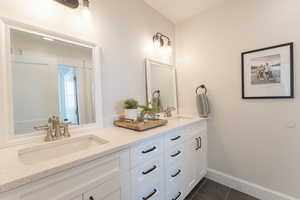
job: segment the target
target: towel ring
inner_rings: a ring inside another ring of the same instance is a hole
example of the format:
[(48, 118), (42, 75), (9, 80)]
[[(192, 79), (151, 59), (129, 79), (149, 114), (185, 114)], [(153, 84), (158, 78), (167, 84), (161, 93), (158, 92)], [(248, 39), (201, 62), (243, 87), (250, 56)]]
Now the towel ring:
[(204, 89), (204, 93), (207, 94), (207, 89), (204, 84), (201, 85), (196, 88), (196, 95), (199, 95), (199, 91), (200, 89)]

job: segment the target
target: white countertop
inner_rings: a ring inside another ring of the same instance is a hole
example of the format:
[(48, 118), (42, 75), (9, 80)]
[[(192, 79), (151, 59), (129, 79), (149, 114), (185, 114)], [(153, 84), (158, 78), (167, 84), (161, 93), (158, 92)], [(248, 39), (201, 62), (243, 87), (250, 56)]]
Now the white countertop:
[(78, 134), (72, 137), (77, 137), (88, 134), (98, 136), (110, 142), (88, 150), (73, 153), (72, 156), (66, 156), (49, 160), (35, 164), (25, 164), (20, 159), (18, 155), (18, 150), (41, 144), (46, 142), (34, 143), (1, 149), (0, 154), (1, 161), (0, 168), (0, 193), (1, 193), (15, 189), (21, 186), (59, 172), (85, 163), (111, 153), (119, 151), (143, 140), (162, 134), (166, 132), (186, 125), (191, 124), (204, 119), (194, 117), (187, 120), (170, 120), (167, 125), (142, 132), (137, 132), (121, 128), (114, 127), (112, 128), (104, 128), (91, 131), (82, 134)]

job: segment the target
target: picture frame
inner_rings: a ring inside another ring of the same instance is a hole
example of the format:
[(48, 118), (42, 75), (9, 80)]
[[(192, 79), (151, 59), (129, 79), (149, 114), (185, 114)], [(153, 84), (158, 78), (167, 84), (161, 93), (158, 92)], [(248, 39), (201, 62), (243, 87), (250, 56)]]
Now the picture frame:
[(294, 45), (292, 42), (279, 45), (264, 48), (245, 52), (241, 53), (242, 63), (242, 99), (275, 99), (294, 98)]

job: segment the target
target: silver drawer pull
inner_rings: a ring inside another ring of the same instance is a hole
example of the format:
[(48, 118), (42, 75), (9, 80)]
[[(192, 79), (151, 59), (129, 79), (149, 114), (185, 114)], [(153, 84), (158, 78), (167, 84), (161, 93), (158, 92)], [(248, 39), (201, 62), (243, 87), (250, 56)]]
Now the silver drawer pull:
[(176, 157), (181, 154), (181, 151), (178, 150), (176, 153), (171, 155), (171, 157)]
[(152, 193), (146, 197), (141, 198), (144, 200), (148, 200), (149, 199), (156, 194), (157, 190), (155, 188)]
[(181, 136), (176, 136), (178, 137), (171, 138), (171, 141), (175, 141), (181, 138)]
[(170, 176), (173, 178), (177, 176), (181, 173), (181, 170), (179, 168), (178, 171), (174, 174)]
[(172, 200), (176, 200), (180, 197), (182, 193), (180, 191), (177, 196), (174, 198), (172, 198)]
[(155, 164), (152, 168), (146, 171), (143, 171), (142, 174), (144, 175), (148, 174), (156, 169), (157, 167)]
[(156, 146), (154, 146), (150, 149), (142, 151), (143, 154), (149, 153), (155, 150), (156, 148)]

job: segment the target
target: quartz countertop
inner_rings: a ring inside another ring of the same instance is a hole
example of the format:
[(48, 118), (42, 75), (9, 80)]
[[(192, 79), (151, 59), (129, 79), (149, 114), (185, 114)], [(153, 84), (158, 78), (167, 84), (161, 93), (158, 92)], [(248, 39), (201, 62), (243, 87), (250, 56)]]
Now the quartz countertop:
[(142, 141), (165, 133), (171, 130), (185, 126), (205, 119), (196, 117), (192, 117), (189, 119), (183, 120), (171, 119), (167, 125), (142, 132), (137, 132), (117, 127), (96, 129), (94, 130), (72, 136), (73, 138), (88, 134), (98, 136), (110, 142), (91, 149), (75, 152), (77, 153), (72, 153), (72, 156), (65, 156), (48, 160), (33, 164), (26, 164), (20, 160), (18, 153), (20, 149), (31, 147), (45, 143), (43, 141), (1, 149), (0, 150), (0, 156), (1, 160), (0, 169), (0, 194), (17, 188), (24, 185), (41, 179), (54, 174), (102, 157), (109, 154), (120, 151)]

